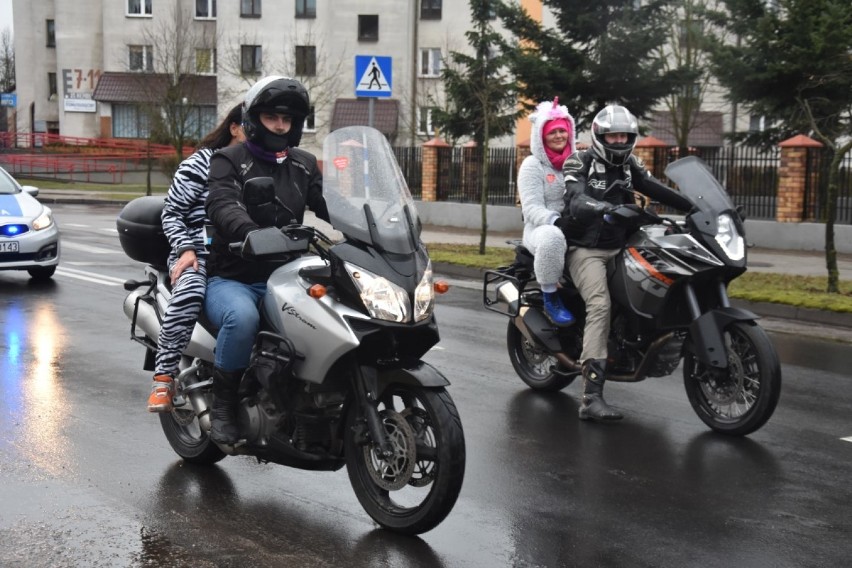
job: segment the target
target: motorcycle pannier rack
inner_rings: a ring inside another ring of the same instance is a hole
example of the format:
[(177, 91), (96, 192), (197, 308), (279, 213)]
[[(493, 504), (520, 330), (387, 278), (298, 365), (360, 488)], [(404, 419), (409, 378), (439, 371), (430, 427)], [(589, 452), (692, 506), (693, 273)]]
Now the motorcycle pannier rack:
[(518, 278), (514, 276), (514, 267), (509, 266), (487, 271), (483, 274), (483, 305), (490, 310), (511, 317), (519, 316), (521, 305), (521, 299), (519, 293), (521, 287)]

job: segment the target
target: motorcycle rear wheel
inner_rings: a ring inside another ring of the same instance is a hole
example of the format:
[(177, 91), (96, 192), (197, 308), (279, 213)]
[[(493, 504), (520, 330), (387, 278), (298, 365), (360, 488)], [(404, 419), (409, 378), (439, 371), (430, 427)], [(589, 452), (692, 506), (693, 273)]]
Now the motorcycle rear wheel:
[(579, 373), (564, 375), (555, 371), (558, 365), (556, 358), (550, 355), (539, 346), (529, 341), (510, 318), (507, 329), (507, 347), (510, 360), (514, 369), (518, 375), (530, 388), (541, 391), (554, 392), (561, 390), (573, 382)]
[(779, 359), (772, 343), (765, 331), (758, 325), (747, 322), (734, 322), (726, 328), (724, 333), (729, 365), (726, 369), (716, 369), (699, 362), (693, 353), (687, 350), (684, 359), (683, 373), (686, 392), (691, 405), (701, 420), (716, 432), (736, 436), (742, 436), (752, 433), (764, 425), (772, 415), (779, 400), (781, 388), (781, 372)]
[(162, 429), (169, 443), (175, 452), (187, 462), (204, 465), (212, 465), (223, 459), (226, 455), (209, 437), (207, 433), (201, 428), (193, 410), (189, 406), (185, 408), (176, 408), (171, 412), (159, 414)]
[(444, 388), (426, 388), (398, 384), (391, 386), (382, 394), (379, 405), (380, 417), (394, 449), (394, 457), (388, 460), (379, 457), (373, 444), (358, 445), (354, 433), (357, 429), (358, 409), (353, 405), (348, 415), (345, 445), (347, 469), (351, 484), (359, 501), (370, 516), (382, 527), (401, 534), (415, 535), (427, 532), (442, 522), (452, 509), (460, 492), (464, 475), (466, 454), (462, 426), (455, 404)]

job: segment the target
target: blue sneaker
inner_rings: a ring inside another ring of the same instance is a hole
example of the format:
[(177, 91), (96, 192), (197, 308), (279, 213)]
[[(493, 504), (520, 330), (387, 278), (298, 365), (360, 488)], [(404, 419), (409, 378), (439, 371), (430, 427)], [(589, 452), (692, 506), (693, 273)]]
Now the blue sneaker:
[(555, 324), (561, 326), (567, 326), (572, 325), (575, 321), (573, 314), (564, 306), (559, 295), (555, 292), (550, 293), (543, 293), (545, 313), (549, 320)]

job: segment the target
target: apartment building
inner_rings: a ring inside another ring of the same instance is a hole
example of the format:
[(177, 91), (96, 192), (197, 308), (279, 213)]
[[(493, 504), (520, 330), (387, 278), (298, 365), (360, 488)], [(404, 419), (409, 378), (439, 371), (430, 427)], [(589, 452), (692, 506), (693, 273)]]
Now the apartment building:
[[(430, 108), (443, 100), (440, 73), (443, 59), (451, 52), (468, 50), (465, 34), (471, 25), (467, 1), (423, 0), (79, 0), (73, 3), (56, 0), (13, 0), (17, 88), (16, 131), (59, 133), (66, 136), (132, 138), (146, 138), (151, 127), (144, 107), (168, 86), (170, 75), (194, 75), (193, 87), (179, 102), (187, 107), (195, 137), (209, 130), (259, 77), (272, 74), (294, 76), (307, 85), (315, 111), (309, 119), (302, 145), (317, 152), (324, 135), (333, 128), (367, 121), (369, 101), (356, 96), (356, 56), (390, 57), (391, 96), (374, 99), (374, 124), (398, 145), (416, 144), (431, 138)], [(546, 26), (553, 26), (553, 18), (539, 0), (517, 0)], [(492, 142), (498, 145), (509, 145), (529, 139), (528, 120), (522, 119), (514, 136)], [(731, 128), (718, 117), (712, 127), (714, 136), (721, 140), (721, 130)], [(728, 121), (729, 112), (723, 108), (718, 114)]]
[(367, 120), (368, 99), (355, 97), (355, 56), (390, 57), (391, 96), (374, 100), (374, 125), (400, 145), (426, 141), (433, 132), (428, 109), (443, 96), (439, 78), (443, 59), (452, 51), (465, 51), (470, 20), (468, 3), (431, 0), (82, 0), (72, 3), (55, 0), (14, 0), (18, 132), (44, 132), (83, 137), (146, 137), (150, 127), (143, 107), (176, 73), (197, 75), (196, 87), (182, 103), (189, 106), (199, 134), (214, 124), (258, 78), (273, 73), (302, 79), (311, 93), (315, 114), (310, 118), (303, 144), (313, 150), (331, 128)]

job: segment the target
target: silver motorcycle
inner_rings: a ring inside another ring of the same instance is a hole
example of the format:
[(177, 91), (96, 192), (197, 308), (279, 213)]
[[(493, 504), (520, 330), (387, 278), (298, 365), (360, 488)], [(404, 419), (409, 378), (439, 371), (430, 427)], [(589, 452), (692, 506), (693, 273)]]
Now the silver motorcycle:
[[(231, 250), (247, 258), (283, 263), (271, 276), (261, 307), (262, 324), (249, 367), (241, 382), (238, 418), (241, 444), (219, 446), (209, 438), (212, 376), (216, 332), (202, 316), (183, 355), (172, 412), (160, 414), (163, 431), (173, 450), (186, 461), (212, 465), (228, 455), (251, 455), (262, 461), (303, 469), (335, 471), (346, 465), (352, 486), (362, 506), (379, 525), (398, 533), (417, 534), (433, 529), (451, 512), (461, 489), (465, 467), (465, 444), (461, 421), (442, 373), (420, 359), (440, 340), (433, 312), (435, 295), (431, 263), (420, 237), (420, 222), (402, 173), (384, 136), (375, 129), (357, 126), (331, 132), (324, 144), (324, 191), (333, 227), (343, 235), (336, 241), (315, 227), (303, 225), (261, 229), (250, 234), (244, 242), (230, 244)], [(168, 243), (163, 244), (156, 198), (146, 196), (128, 204), (117, 221), (122, 245), (129, 256), (146, 263), (144, 280), (127, 282), (124, 312), (131, 322), (131, 338), (146, 347), (145, 370), (152, 370), (162, 316), (170, 298), (169, 276), (165, 265)], [(247, 181), (243, 197), (253, 206), (279, 207), (270, 177)]]

